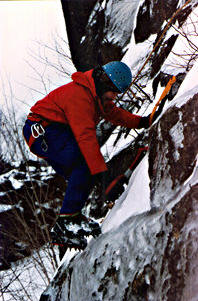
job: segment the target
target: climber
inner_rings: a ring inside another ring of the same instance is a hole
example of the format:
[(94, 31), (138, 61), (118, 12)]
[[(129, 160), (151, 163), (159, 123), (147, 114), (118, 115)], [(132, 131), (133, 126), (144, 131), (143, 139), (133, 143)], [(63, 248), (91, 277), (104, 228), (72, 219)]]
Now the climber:
[(145, 117), (134, 115), (123, 109), (116, 106), (113, 102), (117, 95), (126, 91), (130, 86), (132, 79), (132, 75), (129, 68), (124, 62), (114, 61), (95, 68), (86, 72), (77, 72), (72, 75), (73, 81), (58, 88), (51, 92), (45, 97), (32, 106), (30, 114), (28, 116), (23, 129), (23, 134), (28, 145), (32, 153), (46, 160), (58, 174), (62, 175), (68, 182), (66, 192), (61, 209), (56, 222), (51, 231), (52, 243), (83, 248), (86, 246), (86, 240), (84, 236), (91, 234), (97, 236), (100, 232), (100, 227), (96, 222), (88, 220), (81, 212), (86, 201), (94, 181), (102, 181), (106, 173), (107, 169), (105, 162), (100, 150), (96, 135), (96, 127), (99, 122), (103, 118), (111, 123), (129, 128), (149, 128), (149, 116)]

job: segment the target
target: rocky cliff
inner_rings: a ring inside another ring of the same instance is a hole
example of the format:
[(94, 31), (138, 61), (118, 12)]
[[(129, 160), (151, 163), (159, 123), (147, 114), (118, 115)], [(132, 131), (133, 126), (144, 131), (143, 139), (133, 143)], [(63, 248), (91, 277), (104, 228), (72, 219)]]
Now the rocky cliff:
[(120, 301), (136, 301), (150, 300), (187, 301), (196, 300), (198, 293), (197, 286), (198, 276), (196, 267), (198, 258), (198, 235), (197, 212), (198, 188), (198, 174), (197, 163), (198, 141), (197, 135), (198, 129), (198, 86), (190, 92), (181, 95), (170, 104), (161, 118), (152, 127), (149, 134), (149, 153), (142, 162), (136, 177), (145, 185), (145, 180), (140, 178), (140, 170), (145, 168), (148, 164), (148, 175), (150, 182), (150, 191), (149, 195), (150, 209), (140, 214), (128, 213), (129, 217), (123, 217), (123, 209), (127, 196), (132, 204), (138, 200), (137, 193), (146, 198), (148, 197), (142, 194), (142, 188), (136, 189), (136, 195), (130, 193), (134, 180), (129, 183), (128, 191), (116, 204), (107, 218), (103, 225), (103, 234), (98, 239), (92, 240), (84, 252), (76, 255), (68, 265), (63, 262), (50, 285), (39, 300), (58, 301), (64, 300), (99, 301), (109, 300)]
[[(121, 60), (127, 50), (133, 31), (136, 43), (145, 42), (151, 35), (156, 34), (158, 39), (164, 28), (164, 24), (185, 1), (175, 0), (163, 1), (151, 0), (135, 1), (121, 0), (123, 1), (113, 0), (88, 0), (84, 1), (80, 0), (61, 0), (65, 20), (70, 49), (73, 62), (78, 71), (84, 71), (94, 67), (99, 63), (103, 64), (111, 60)], [(158, 53), (155, 53), (153, 72), (157, 72), (175, 43), (176, 37), (170, 35), (168, 41), (164, 42), (163, 38), (160, 49), (158, 47)], [(175, 18), (173, 23), (179, 22), (179, 27), (185, 21), (195, 3), (189, 5), (179, 14)]]
[[(60, 301), (64, 300), (81, 301), (113, 301), (166, 301), (189, 301), (196, 300), (198, 294), (197, 287), (198, 276), (196, 268), (198, 245), (197, 236), (198, 232), (197, 221), (198, 178), (197, 162), (198, 142), (197, 136), (198, 126), (197, 113), (198, 88), (196, 81), (198, 71), (197, 63), (191, 70), (186, 66), (176, 65), (171, 50), (175, 51), (175, 46), (179, 35), (170, 31), (163, 36), (161, 34), (165, 28), (164, 21), (169, 20), (174, 13), (185, 2), (179, 1), (141, 1), (133, 4), (125, 1), (105, 1), (100, 3), (100, 9), (104, 10), (104, 15), (113, 17), (106, 24), (113, 30), (107, 34), (112, 44), (122, 50), (119, 55), (123, 56), (127, 49), (124, 59), (136, 73), (149, 55), (152, 48), (156, 49), (152, 52), (151, 59), (142, 74), (139, 84), (153, 85), (151, 95), (158, 93), (160, 83), (163, 87), (169, 77), (173, 74), (177, 75), (177, 82), (169, 95), (170, 102), (162, 115), (148, 131), (148, 141), (149, 149), (148, 154), (143, 160), (133, 174), (125, 191), (116, 203), (105, 219), (102, 226), (103, 234), (97, 239), (92, 239), (87, 247), (83, 252), (78, 254), (68, 263), (65, 257), (50, 285), (42, 295), (39, 301)], [(117, 22), (122, 13), (123, 21), (126, 12), (135, 18), (130, 22), (131, 30), (130, 34), (121, 30)], [(192, 3), (173, 20), (180, 27), (192, 9)], [(88, 41), (90, 37), (88, 31), (81, 43)], [(161, 35), (162, 41), (155, 47)], [(110, 3), (112, 10), (108, 10)]]

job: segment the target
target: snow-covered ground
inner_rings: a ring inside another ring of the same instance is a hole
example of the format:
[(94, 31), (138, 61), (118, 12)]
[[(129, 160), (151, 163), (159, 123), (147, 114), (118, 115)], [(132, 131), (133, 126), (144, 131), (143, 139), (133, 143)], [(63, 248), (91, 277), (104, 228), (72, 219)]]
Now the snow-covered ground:
[[(25, 301), (30, 300), (34, 301), (38, 300), (43, 291), (53, 277), (56, 268), (54, 260), (54, 255), (50, 249), (48, 245), (46, 245), (40, 250), (34, 251), (32, 256), (16, 263), (16, 264), (12, 263), (10, 270), (0, 272), (0, 285), (1, 289), (0, 294), (0, 301), (11, 301), (18, 300)], [(58, 253), (56, 249), (54, 249), (55, 254), (58, 259)]]

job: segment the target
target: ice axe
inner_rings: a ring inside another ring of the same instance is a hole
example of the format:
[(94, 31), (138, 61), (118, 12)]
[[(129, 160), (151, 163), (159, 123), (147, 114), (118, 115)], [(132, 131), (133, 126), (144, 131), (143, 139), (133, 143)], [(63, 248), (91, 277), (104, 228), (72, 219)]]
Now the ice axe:
[(113, 201), (112, 198), (114, 198), (115, 199), (120, 192), (122, 193), (124, 190), (124, 188), (122, 189), (123, 191), (116, 191), (121, 189), (119, 188), (124, 185), (123, 184), (127, 182), (131, 175), (133, 171), (137, 166), (146, 153), (148, 149), (147, 145), (146, 147), (143, 147), (139, 148), (136, 156), (132, 163), (129, 167), (123, 174), (119, 175), (111, 182), (107, 188), (106, 187), (105, 194), (107, 199), (110, 198), (112, 202)]
[[(165, 99), (166, 96), (169, 92), (172, 86), (175, 82), (177, 77), (173, 76), (172, 77), (168, 82), (161, 95), (159, 99), (155, 105), (153, 110), (151, 114), (150, 113), (149, 124), (151, 126), (153, 119), (155, 113), (158, 107), (158, 112), (157, 110), (158, 115), (156, 116), (159, 116), (162, 110), (165, 103), (165, 101), (162, 104), (162, 100), (166, 100)], [(161, 102), (161, 106), (160, 104)]]

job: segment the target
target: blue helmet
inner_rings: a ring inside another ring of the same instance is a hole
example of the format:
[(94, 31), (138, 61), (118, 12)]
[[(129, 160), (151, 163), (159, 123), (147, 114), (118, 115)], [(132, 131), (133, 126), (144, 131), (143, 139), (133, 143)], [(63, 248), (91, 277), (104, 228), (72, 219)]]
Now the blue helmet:
[(121, 93), (123, 93), (129, 88), (132, 81), (132, 74), (130, 69), (125, 63), (118, 61), (112, 61), (102, 66), (102, 68), (106, 74)]

